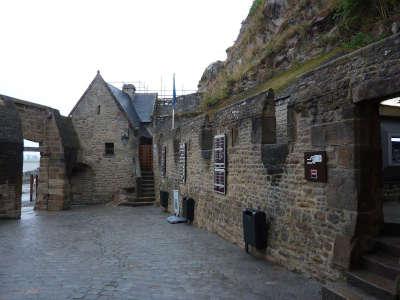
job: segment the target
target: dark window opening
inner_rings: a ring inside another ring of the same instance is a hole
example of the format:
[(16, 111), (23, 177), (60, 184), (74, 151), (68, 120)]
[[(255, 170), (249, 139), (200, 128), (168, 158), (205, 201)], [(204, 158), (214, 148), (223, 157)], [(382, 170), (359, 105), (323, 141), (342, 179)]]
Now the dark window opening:
[(389, 156), (390, 154), (390, 159), (389, 164), (392, 165), (400, 165), (400, 136), (391, 136), (390, 139), (390, 147), (389, 152), (390, 150)]
[(231, 145), (232, 147), (238, 144), (239, 138), (239, 131), (237, 127), (232, 127), (231, 130)]
[(112, 156), (110, 155), (114, 155), (114, 143), (105, 143), (105, 155)]

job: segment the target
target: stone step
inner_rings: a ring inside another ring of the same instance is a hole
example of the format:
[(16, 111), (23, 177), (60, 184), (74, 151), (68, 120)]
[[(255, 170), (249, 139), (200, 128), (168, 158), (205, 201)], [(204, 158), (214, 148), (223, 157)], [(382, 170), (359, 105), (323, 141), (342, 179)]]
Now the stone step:
[(356, 287), (350, 285), (346, 283), (331, 283), (326, 285), (322, 286), (321, 291), (321, 299), (324, 300), (375, 300), (380, 299), (373, 296), (367, 294), (362, 290)]
[(144, 198), (142, 197), (149, 198), (155, 198), (155, 194), (153, 193), (144, 193), (138, 198)]
[(155, 185), (153, 184), (148, 184), (150, 183), (146, 184), (142, 184), (141, 183), (140, 188), (154, 188)]
[(141, 193), (141, 197), (155, 197), (155, 195), (154, 191), (152, 192), (143, 192)]
[(154, 204), (153, 202), (122, 202), (124, 203), (120, 203), (119, 206), (126, 206), (133, 207), (146, 206), (150, 206)]
[(141, 190), (152, 189), (154, 190), (154, 185), (141, 185), (140, 188)]
[(391, 256), (400, 257), (400, 237), (390, 236), (379, 236), (381, 237), (374, 238), (373, 241), (375, 245), (375, 250), (391, 255)]
[(399, 257), (396, 257), (385, 254), (379, 253), (374, 254), (369, 254), (362, 257), (362, 265), (368, 270), (386, 278), (391, 280), (395, 280), (400, 274), (400, 270)]
[(367, 270), (355, 270), (347, 273), (347, 280), (350, 285), (361, 289), (368, 294), (383, 300), (398, 300), (397, 295), (396, 288), (394, 280), (390, 280), (377, 274), (371, 272)]
[(141, 184), (154, 184), (154, 180), (141, 180)]
[(138, 197), (136, 200), (136, 202), (153, 202), (155, 201), (155, 197), (153, 196), (140, 196), (142, 197)]

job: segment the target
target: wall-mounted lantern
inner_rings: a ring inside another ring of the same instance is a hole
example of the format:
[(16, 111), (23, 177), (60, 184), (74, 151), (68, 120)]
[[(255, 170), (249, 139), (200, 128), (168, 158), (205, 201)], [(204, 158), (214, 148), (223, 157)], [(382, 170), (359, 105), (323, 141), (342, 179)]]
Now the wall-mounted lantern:
[(128, 145), (127, 144), (129, 140), (129, 131), (125, 132), (124, 131), (121, 135), (121, 140), (124, 145)]

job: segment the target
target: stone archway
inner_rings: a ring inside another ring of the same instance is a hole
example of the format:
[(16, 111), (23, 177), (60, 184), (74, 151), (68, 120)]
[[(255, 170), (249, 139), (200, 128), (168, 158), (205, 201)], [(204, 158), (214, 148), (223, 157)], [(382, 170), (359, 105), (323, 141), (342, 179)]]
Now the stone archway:
[(78, 144), (72, 125), (69, 119), (60, 115), (58, 111), (52, 108), (0, 95), (0, 113), (5, 116), (0, 124), (0, 131), (6, 140), (8, 147), (12, 146), (15, 150), (6, 152), (5, 147), (2, 155), (8, 159), (7, 168), (0, 168), (1, 182), (8, 182), (8, 189), (12, 188), (13, 194), (1, 192), (0, 207), (4, 206), (8, 208), (0, 209), (0, 217), (20, 218), (21, 194), (20, 187), (13, 188), (17, 185), (21, 186), (22, 174), (22, 165), (23, 139), (27, 139), (38, 143), (41, 156), (39, 172), (39, 188), (35, 209), (44, 210), (61, 210), (70, 207), (70, 186), (68, 178), (70, 173), (71, 167), (75, 161)]

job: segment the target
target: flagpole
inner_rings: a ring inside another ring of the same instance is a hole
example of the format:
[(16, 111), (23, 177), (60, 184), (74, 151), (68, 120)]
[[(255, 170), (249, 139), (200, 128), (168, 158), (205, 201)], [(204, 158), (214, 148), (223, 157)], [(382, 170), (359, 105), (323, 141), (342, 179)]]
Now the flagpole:
[(174, 123), (175, 119), (175, 110), (173, 107), (172, 114), (172, 129), (174, 129), (174, 125), (175, 121)]
[(173, 91), (172, 108), (172, 129), (176, 128), (175, 127), (175, 112), (176, 100), (176, 96), (175, 79), (175, 72), (173, 75)]

